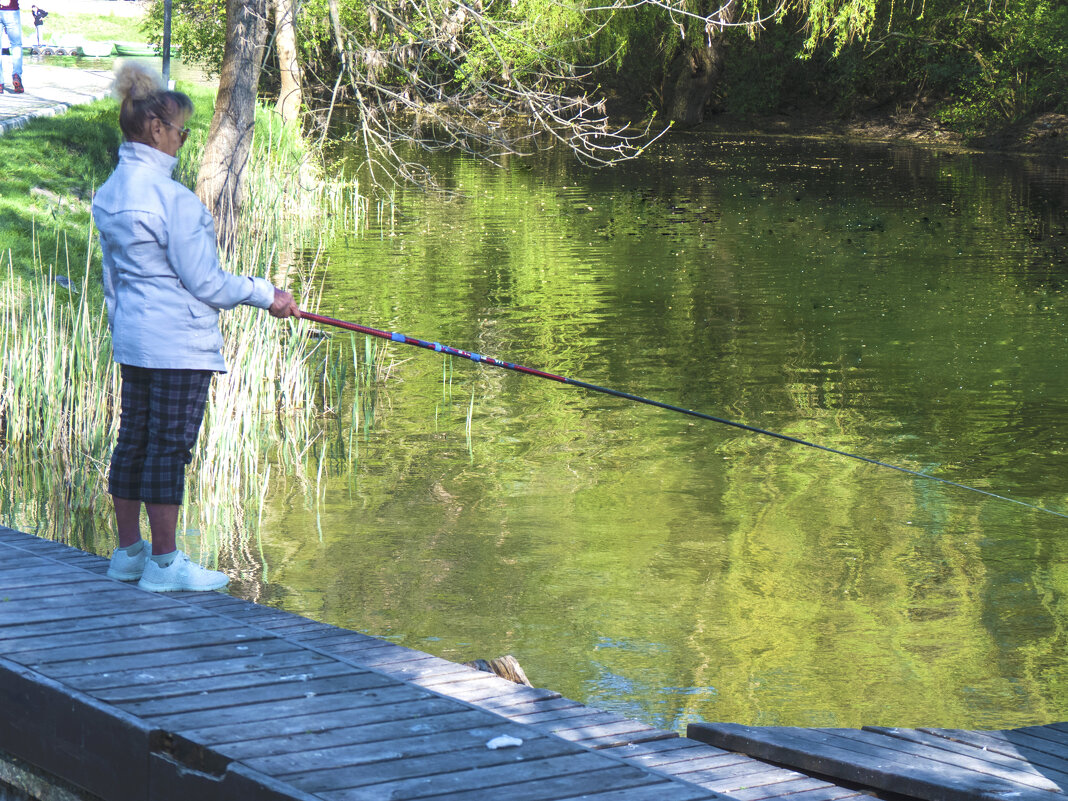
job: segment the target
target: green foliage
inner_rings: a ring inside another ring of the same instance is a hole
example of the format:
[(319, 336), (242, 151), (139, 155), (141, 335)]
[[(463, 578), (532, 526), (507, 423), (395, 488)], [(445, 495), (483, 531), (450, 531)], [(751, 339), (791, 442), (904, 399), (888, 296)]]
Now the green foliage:
[(1045, 0), (1014, 0), (999, 8), (982, 9), (972, 18), (961, 18), (961, 28), (971, 35), (958, 36), (953, 42), (959, 54), (950, 63), (958, 75), (958, 99), (946, 103), (940, 111), (940, 118), (967, 133), (978, 133), (988, 128), (991, 121), (1013, 122), (1032, 112), (1068, 110), (1065, 78), (1068, 74), (1068, 7)]
[[(201, 66), (211, 75), (217, 74), (220, 68), (225, 45), (226, 23), (226, 0), (172, 0), (171, 42), (180, 48), (184, 62)], [(150, 0), (144, 24), (150, 43), (162, 45), (164, 6), (163, 0)]]
[(722, 103), (727, 110), (737, 113), (770, 113), (779, 110), (794, 94), (791, 90), (796, 88), (795, 77), (799, 67), (797, 55), (801, 43), (800, 36), (781, 25), (775, 25), (754, 41), (736, 31), (732, 37), (727, 54), (723, 78)]
[(802, 0), (799, 4), (806, 18), (808, 37), (805, 43), (805, 51), (810, 52), (823, 43), (832, 42), (834, 54), (840, 53), (843, 47), (855, 39), (865, 37), (872, 29), (876, 19), (878, 0)]
[[(536, 0), (467, 5), (446, 0), (379, 5), (361, 0), (342, 0), (339, 6), (346, 46), (359, 56), (353, 66), (369, 84), (399, 95), (413, 85), (413, 72), (429, 83), (466, 96), (487, 95), (513, 79), (558, 92), (569, 77), (588, 76), (585, 87), (604, 86), (628, 102), (660, 108), (674, 67), (689, 48), (703, 47), (718, 37), (728, 57), (716, 104), (741, 113), (773, 111), (800, 100), (840, 115), (885, 106), (918, 104), (952, 127), (971, 134), (1042, 111), (1068, 111), (1064, 77), (1068, 72), (1068, 7), (1056, 0), (1007, 0), (997, 3), (950, 0), (798, 0), (786, 6), (751, 0), (733, 8), (733, 23), (761, 19), (761, 27), (721, 28), (706, 21), (720, 10), (719, 2), (683, 0), (670, 10), (647, 4), (612, 10), (587, 0), (564, 3)], [(225, 12), (223, 0), (175, 0), (174, 41), (182, 47), (185, 58), (217, 71), (224, 48)], [(298, 40), (308, 83), (331, 90), (341, 69), (326, 0), (311, 0), (300, 7)], [(155, 42), (160, 40), (162, 0), (152, 0), (148, 22)], [(453, 41), (433, 52), (425, 44), (444, 35)], [(557, 73), (555, 84), (545, 76)]]

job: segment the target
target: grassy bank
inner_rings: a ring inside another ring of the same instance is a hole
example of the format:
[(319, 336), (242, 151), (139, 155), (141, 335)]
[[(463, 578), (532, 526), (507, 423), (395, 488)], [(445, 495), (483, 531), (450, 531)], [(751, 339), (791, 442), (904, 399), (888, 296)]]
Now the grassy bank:
[[(65, 36), (79, 36), (89, 41), (108, 41), (147, 42), (147, 36), (142, 26), (146, 11), (141, 3), (123, 0), (50, 0), (42, 4), (48, 12), (41, 28), (42, 41), (59, 41)], [(37, 38), (29, 3), (23, 3), (21, 17), (24, 45), (36, 44)]]
[[(1, 178), (5, 206), (13, 211), (2, 222), (4, 269), (0, 273), (0, 460), (0, 521), (106, 553), (115, 545), (105, 475), (117, 424), (118, 374), (112, 360), (100, 279), (101, 265), (89, 214), (91, 194), (113, 169), (118, 141), (116, 103), (106, 100), (57, 118), (43, 119), (0, 139), (0, 154), (27, 158), (27, 164)], [(181, 529), (187, 549), (231, 566), (237, 573), (259, 569), (251, 542), (270, 475), (269, 456), (284, 453), (287, 470), (314, 494), (322, 458), (323, 419), (335, 416), (344, 396), (345, 371), (338, 364), (353, 357), (310, 336), (305, 325), (279, 322), (248, 306), (221, 315), (229, 372), (216, 378), (188, 485)], [(232, 272), (266, 277), (281, 285), (291, 275), (299, 287), (308, 268), (304, 253), (314, 253), (335, 224), (360, 227), (362, 204), (353, 186), (321, 180), (320, 161), (297, 130), (282, 128), (268, 111), (259, 114), (239, 242), (222, 266)], [(209, 124), (213, 98), (208, 90), (186, 87), (198, 109), (175, 177), (191, 184)], [(316, 305), (305, 293), (303, 305)]]

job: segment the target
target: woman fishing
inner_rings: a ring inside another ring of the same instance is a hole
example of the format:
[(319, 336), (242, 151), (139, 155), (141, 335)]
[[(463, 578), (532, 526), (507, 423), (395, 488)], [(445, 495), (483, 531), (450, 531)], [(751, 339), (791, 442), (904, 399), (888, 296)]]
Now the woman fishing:
[[(115, 360), (121, 366), (121, 423), (109, 470), (109, 491), (113, 498), (119, 539), (107, 575), (152, 591), (215, 590), (229, 583), (225, 573), (205, 569), (176, 549), (176, 525), (184, 491), (185, 472), (201, 426), (212, 375), (225, 370), (217, 311), (245, 304), (267, 309), (273, 317), (300, 316), (292, 295), (264, 279), (233, 275), (220, 269), (212, 216), (194, 193), (171, 177), (189, 130), (184, 126), (194, 110), (190, 98), (181, 92), (168, 91), (157, 74), (141, 64), (126, 61), (117, 72), (114, 92), (121, 102), (119, 122), (124, 137), (116, 169), (96, 194), (91, 211), (100, 234), (104, 285)], [(140, 509), (146, 506), (152, 545), (140, 539)]]

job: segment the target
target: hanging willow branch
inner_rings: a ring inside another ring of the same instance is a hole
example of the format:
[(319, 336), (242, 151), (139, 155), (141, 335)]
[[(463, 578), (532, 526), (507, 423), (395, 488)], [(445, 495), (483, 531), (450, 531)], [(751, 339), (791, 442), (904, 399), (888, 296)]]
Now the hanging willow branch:
[[(578, 38), (551, 47), (538, 43), (533, 21), (520, 14), (489, 14), (479, 0), (400, 0), (392, 4), (378, 3), (368, 6), (369, 35), (344, 30), (336, 0), (330, 0), (330, 18), (350, 101), (357, 107), (351, 137), (359, 142), (375, 185), (385, 186), (395, 182), (434, 183), (428, 170), (408, 155), (412, 146), (422, 151), (459, 150), (496, 163), (510, 155), (525, 155), (553, 145), (566, 145), (584, 164), (603, 166), (634, 158), (667, 129), (651, 134), (651, 123), (638, 127), (612, 125), (602, 98), (591, 96), (585, 83), (596, 64), (582, 69), (556, 54), (563, 47), (577, 45)], [(582, 35), (585, 40), (597, 34), (595, 29)]]

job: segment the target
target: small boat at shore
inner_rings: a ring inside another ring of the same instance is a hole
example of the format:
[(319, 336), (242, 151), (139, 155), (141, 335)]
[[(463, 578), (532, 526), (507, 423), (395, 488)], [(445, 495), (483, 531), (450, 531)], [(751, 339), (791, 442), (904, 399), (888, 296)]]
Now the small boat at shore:
[(77, 47), (75, 54), (83, 57), (102, 58), (111, 56), (115, 50), (115, 46), (113, 42), (95, 42), (85, 41)]
[(151, 57), (159, 55), (157, 48), (152, 45), (142, 43), (124, 42), (114, 42), (114, 54), (120, 57)]

